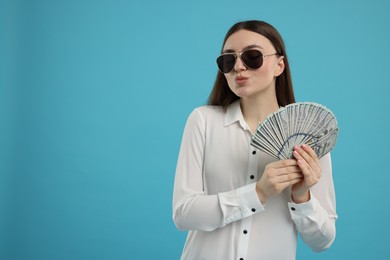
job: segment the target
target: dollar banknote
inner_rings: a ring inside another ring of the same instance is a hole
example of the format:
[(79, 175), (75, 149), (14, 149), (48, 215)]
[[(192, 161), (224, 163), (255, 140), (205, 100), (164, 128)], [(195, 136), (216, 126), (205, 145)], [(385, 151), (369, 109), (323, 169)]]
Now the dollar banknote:
[(251, 140), (251, 145), (278, 159), (288, 159), (293, 158), (293, 150), (295, 145), (299, 145), (306, 144), (313, 148), (319, 158), (321, 158), (335, 147), (338, 134), (338, 126), (336, 118), (333, 112), (326, 107), (320, 104), (312, 102), (298, 102), (286, 106), (271, 114), (257, 127), (256, 131)]

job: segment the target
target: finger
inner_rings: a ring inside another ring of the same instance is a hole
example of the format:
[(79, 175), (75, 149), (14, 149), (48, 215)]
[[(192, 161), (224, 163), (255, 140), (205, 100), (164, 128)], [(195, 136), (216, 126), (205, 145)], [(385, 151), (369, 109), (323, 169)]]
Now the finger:
[(317, 167), (317, 169), (320, 169), (320, 164), (319, 159), (316, 153), (315, 152), (309, 145), (304, 144), (303, 143), (302, 148), (306, 153), (308, 153), (315, 163)]
[(300, 173), (293, 173), (277, 176), (275, 177), (274, 181), (278, 183), (286, 183), (294, 182), (294, 184), (297, 179), (298, 183), (300, 181), (303, 179), (303, 175), (302, 172), (298, 172)]
[(291, 186), (295, 184), (299, 183), (303, 180), (303, 176), (302, 178), (297, 178), (289, 181), (289, 186)]
[(296, 161), (296, 165), (290, 166), (284, 168), (280, 168), (279, 171), (285, 174), (297, 173), (301, 173), (301, 170), (297, 162)]
[[(311, 159), (312, 161), (313, 159), (310, 155), (310, 154), (305, 151), (302, 147), (298, 146), (294, 146), (294, 152), (296, 152), (299, 154), (302, 159), (309, 163), (310, 163)], [(296, 153), (294, 153), (295, 156)]]
[(275, 175), (278, 176), (294, 173), (301, 173), (301, 170), (296, 161), (295, 165), (291, 166), (283, 167), (284, 168), (279, 168), (275, 169)]
[[(313, 150), (306, 145), (302, 145), (305, 146), (306, 146), (306, 148), (311, 150), (314, 153), (310, 154), (305, 150), (302, 148), (298, 146), (295, 146), (294, 149), (294, 156), (298, 157), (297, 160), (303, 160), (309, 164), (312, 169), (318, 171), (319, 169), (318, 159), (316, 154), (315, 154)], [(297, 154), (298, 152), (299, 156)], [(311, 156), (313, 155), (314, 157)]]
[(312, 158), (317, 159), (318, 159), (317, 155), (313, 149), (308, 145), (307, 144), (303, 144), (301, 147), (305, 152), (309, 154)]
[(303, 160), (303, 158), (298, 151), (299, 149), (299, 147), (298, 146), (294, 146), (294, 149), (293, 154), (295, 159), (298, 160)]
[(275, 183), (274, 186), (275, 190), (279, 191), (280, 192), (287, 188), (288, 187), (298, 183), (302, 181), (304, 179), (302, 178), (294, 178), (296, 179), (292, 179), (288, 181)]
[(299, 178), (296, 178), (289, 181), (283, 183), (283, 184), (287, 184), (287, 186), (291, 186), (298, 183), (302, 182), (304, 179), (303, 177)]
[(297, 162), (302, 172), (305, 177), (305, 178), (309, 178), (311, 177), (311, 173), (313, 172), (309, 164), (304, 160), (298, 160)]
[(296, 158), (297, 164), (301, 169), (302, 165), (303, 164), (309, 164), (306, 159), (304, 155), (306, 152), (305, 153), (302, 149), (298, 148), (295, 148), (294, 152), (293, 153), (294, 157)]
[(310, 187), (311, 187), (317, 183), (319, 179), (320, 175), (319, 175), (311, 169), (309, 169), (309, 165), (303, 161), (299, 160), (298, 163), (298, 164), (301, 168), (302, 172), (304, 176), (304, 180), (305, 186)]
[(297, 164), (296, 160), (291, 159), (287, 159), (285, 160), (281, 160), (271, 163), (272, 165), (275, 169), (284, 168), (291, 166), (296, 166)]

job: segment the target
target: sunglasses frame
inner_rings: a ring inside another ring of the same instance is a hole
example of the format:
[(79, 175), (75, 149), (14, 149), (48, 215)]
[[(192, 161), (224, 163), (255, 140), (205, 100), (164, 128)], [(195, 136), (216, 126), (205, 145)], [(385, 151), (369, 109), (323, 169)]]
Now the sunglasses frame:
[[(229, 73), (233, 70), (238, 58), (240, 58), (244, 66), (248, 69), (256, 70), (257, 69), (261, 68), (263, 64), (263, 58), (268, 56), (279, 55), (281, 54), (277, 53), (275, 53), (264, 55), (260, 50), (254, 49), (248, 49), (240, 52), (230, 52), (224, 53), (217, 57), (216, 61), (218, 69), (221, 73), (225, 74)], [(253, 68), (247, 65), (241, 57), (242, 54), (248, 51), (253, 51), (253, 50), (257, 51), (261, 54), (262, 58), (262, 61), (259, 67), (255, 68)], [(223, 72), (220, 68), (218, 63), (218, 59), (221, 57), (226, 56), (229, 55), (233, 55), (235, 58), (234, 64), (232, 68), (232, 69), (227, 72)]]

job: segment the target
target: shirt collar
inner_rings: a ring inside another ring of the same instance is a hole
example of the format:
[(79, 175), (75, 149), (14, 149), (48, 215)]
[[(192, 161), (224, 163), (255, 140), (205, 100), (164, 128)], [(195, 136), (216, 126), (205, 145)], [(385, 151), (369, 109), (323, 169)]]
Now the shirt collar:
[(248, 128), (243, 116), (240, 105), (240, 101), (238, 98), (238, 100), (229, 105), (227, 108), (224, 121), (224, 125), (225, 127), (230, 125), (236, 122), (240, 122), (239, 123), (244, 130), (247, 130)]

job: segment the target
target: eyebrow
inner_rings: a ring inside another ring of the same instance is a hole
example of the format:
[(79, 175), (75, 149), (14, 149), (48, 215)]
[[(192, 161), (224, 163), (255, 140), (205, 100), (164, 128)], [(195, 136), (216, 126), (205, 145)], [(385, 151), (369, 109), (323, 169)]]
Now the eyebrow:
[[(253, 45), (249, 45), (243, 48), (242, 51), (248, 50), (249, 49), (258, 48), (263, 49), (260, 45), (252, 44)], [(226, 49), (225, 51), (224, 49), (222, 53), (232, 53), (236, 52), (235, 50), (231, 49)]]

